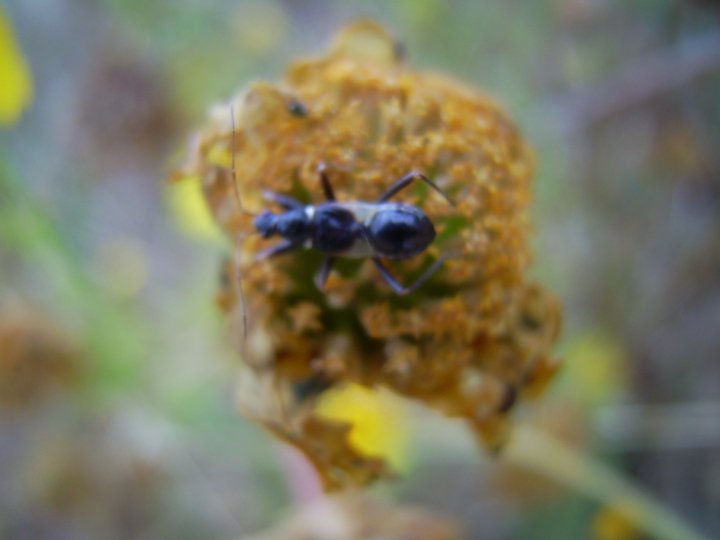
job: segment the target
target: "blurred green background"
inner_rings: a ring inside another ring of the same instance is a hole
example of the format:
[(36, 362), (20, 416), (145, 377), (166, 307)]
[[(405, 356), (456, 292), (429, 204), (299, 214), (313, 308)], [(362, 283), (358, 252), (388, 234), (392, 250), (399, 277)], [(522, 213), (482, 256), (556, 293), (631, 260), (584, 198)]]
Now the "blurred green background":
[[(504, 104), (537, 151), (534, 276), (557, 292), (565, 306), (564, 369), (542, 401), (522, 408), (518, 420), (573, 446), (584, 459), (607, 464), (658, 499), (660, 512), (679, 515), (707, 539), (720, 535), (720, 2), (676, 0), (399, 0), (395, 1), (261, 0), (24, 0), (0, 4), (0, 379), (0, 539), (131, 538), (237, 538), (275, 523), (294, 503), (286, 456), (262, 430), (236, 415), (232, 395), (237, 362), (214, 304), (219, 264), (230, 248), (204, 226), (181, 188), (165, 183), (191, 131), (204, 120), (208, 107), (255, 79), (277, 80), (289, 60), (323, 51), (333, 32), (352, 18), (374, 17), (405, 42), (411, 65), (442, 71), (481, 87)], [(462, 426), (413, 409), (403, 412), (408, 427), (402, 480), (372, 490), (384, 500), (416, 504), (457, 518), (470, 538), (633, 540), (649, 537), (621, 516), (624, 498), (599, 500), (555, 482), (551, 455), (544, 474), (482, 455)]]

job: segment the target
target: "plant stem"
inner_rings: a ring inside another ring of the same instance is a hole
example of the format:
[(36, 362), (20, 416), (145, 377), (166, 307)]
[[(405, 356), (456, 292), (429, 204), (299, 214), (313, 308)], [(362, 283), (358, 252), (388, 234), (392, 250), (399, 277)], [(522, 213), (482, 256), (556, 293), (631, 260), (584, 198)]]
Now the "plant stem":
[(504, 456), (507, 461), (561, 483), (579, 492), (596, 499), (606, 505), (614, 506), (639, 529), (659, 540), (708, 540), (645, 490), (634, 484), (616, 470), (556, 439), (549, 435), (527, 426), (519, 426), (514, 434), (512, 441)]

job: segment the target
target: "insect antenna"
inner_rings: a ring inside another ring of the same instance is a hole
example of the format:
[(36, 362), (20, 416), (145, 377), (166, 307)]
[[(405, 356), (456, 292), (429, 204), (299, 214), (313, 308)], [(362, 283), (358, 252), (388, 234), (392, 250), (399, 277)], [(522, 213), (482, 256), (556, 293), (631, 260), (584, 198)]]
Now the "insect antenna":
[(241, 213), (248, 215), (252, 217), (257, 217), (257, 214), (249, 211), (245, 209), (240, 196), (237, 180), (236, 169), (236, 132), (234, 108), (233, 104), (231, 102), (230, 107), (231, 131), (231, 176), (238, 209)]
[[(235, 273), (242, 312), (242, 336), (243, 350), (247, 341), (248, 329), (248, 320), (246, 306), (246, 301), (242, 282), (241, 255), (242, 240), (252, 233), (237, 233), (235, 237), (235, 250), (234, 257)], [(231, 129), (231, 176), (236, 200), (239, 212), (256, 218), (256, 214), (248, 211), (243, 206), (238, 187), (236, 171), (236, 132), (234, 108), (232, 102), (230, 105)]]

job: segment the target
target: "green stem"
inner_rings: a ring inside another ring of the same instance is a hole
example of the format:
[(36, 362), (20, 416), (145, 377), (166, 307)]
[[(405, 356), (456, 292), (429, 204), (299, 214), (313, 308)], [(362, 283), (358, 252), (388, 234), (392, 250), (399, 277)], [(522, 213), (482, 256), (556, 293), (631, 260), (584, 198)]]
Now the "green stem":
[(697, 532), (649, 493), (631, 482), (616, 470), (595, 459), (548, 435), (527, 426), (517, 428), (505, 457), (510, 462), (561, 483), (579, 492), (596, 499), (606, 505), (616, 506), (621, 513), (639, 529), (659, 540), (708, 540)]

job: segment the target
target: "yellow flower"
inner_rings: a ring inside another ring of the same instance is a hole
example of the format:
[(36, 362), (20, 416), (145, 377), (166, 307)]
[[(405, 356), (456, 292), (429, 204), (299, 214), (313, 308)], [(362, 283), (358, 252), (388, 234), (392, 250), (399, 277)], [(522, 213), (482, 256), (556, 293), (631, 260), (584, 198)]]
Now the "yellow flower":
[(385, 458), (396, 469), (401, 471), (407, 468), (407, 459), (408, 425), (405, 410), (399, 400), (388, 392), (380, 390), (371, 390), (354, 384), (327, 391), (319, 400), (317, 410), (320, 417), (348, 423), (352, 426), (349, 436), (349, 442), (363, 454)]
[(590, 406), (594, 406), (612, 401), (617, 395), (627, 388), (629, 377), (627, 370), (627, 353), (621, 346), (620, 342), (613, 336), (599, 329), (593, 329), (581, 333), (568, 343), (565, 354), (569, 362), (562, 379), (568, 385), (568, 393)]
[(617, 504), (601, 508), (592, 521), (592, 537), (596, 540), (636, 540), (642, 537), (637, 529), (633, 522), (633, 517), (635, 513), (632, 505), (620, 502)]
[(10, 21), (0, 7), (0, 82), (0, 125), (11, 126), (17, 121), (24, 110), (32, 100), (33, 90), (31, 72), (16, 41)]
[(223, 236), (209, 209), (202, 191), (202, 187), (198, 177), (185, 177), (170, 185), (169, 204), (178, 225), (185, 233), (192, 237), (213, 242), (221, 241)]

